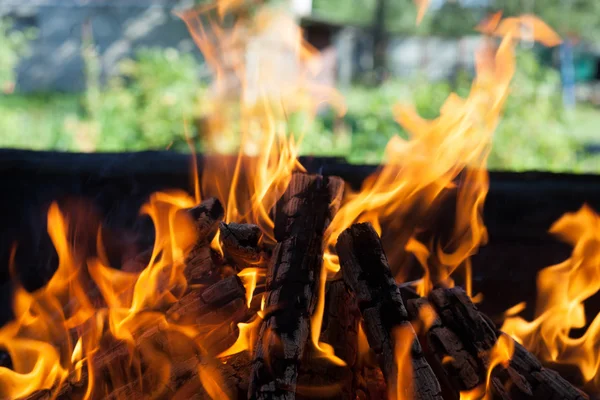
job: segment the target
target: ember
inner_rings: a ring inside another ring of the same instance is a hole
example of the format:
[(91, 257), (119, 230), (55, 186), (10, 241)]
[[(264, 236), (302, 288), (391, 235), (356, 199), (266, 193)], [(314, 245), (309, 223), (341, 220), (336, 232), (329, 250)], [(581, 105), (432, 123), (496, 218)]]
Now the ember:
[[(515, 69), (515, 46), (524, 26), (532, 29), (528, 36), (547, 46), (557, 45), (561, 39), (544, 23), (532, 15), (502, 19), (498, 13), (477, 28), (486, 35), (503, 37), (497, 50), (484, 49), (477, 54), (477, 74), (468, 97), (449, 96), (435, 121), (423, 120), (411, 106), (395, 106), (396, 119), (412, 135), (408, 141), (395, 136), (387, 145), (387, 163), (355, 193), (338, 177), (307, 174), (296, 156), (303, 132), (288, 132), (287, 115), (298, 110), (314, 115), (323, 102), (345, 111), (340, 94), (318, 82), (319, 53), (302, 40), (302, 32), (286, 14), (274, 8), (260, 7), (254, 12), (237, 12), (247, 1), (228, 0), (180, 15), (215, 73), (212, 97), (206, 100), (213, 111), (207, 123), (214, 151), (239, 138), (240, 149), (233, 165), (212, 154), (194, 183), (194, 196), (178, 191), (154, 193), (140, 211), (154, 222), (155, 245), (118, 269), (112, 267), (99, 229), (93, 254), (81, 242), (77, 227), (87, 222), (72, 218), (55, 202), (48, 211), (48, 232), (60, 259), (57, 271), (45, 286), (31, 293), (18, 285), (12, 302), (16, 318), (0, 329), (0, 344), (9, 356), (0, 360), (0, 399), (248, 398), (253, 399), (333, 398), (354, 399), (584, 399), (600, 391), (598, 347), (600, 317), (588, 325), (583, 302), (599, 291), (600, 217), (587, 207), (561, 218), (550, 230), (575, 247), (571, 259), (540, 272), (537, 310), (532, 323), (516, 316), (525, 306), (509, 309), (501, 330), (473, 305), (470, 258), (488, 238), (481, 211), (488, 191), (487, 157)], [(441, 204), (448, 198), (455, 198), (455, 218), (445, 232), (431, 232)], [(581, 381), (570, 383), (547, 365), (573, 364), (581, 370)], [(422, 269), (419, 280), (405, 283), (414, 258)], [(429, 1), (416, 1), (422, 19)], [(570, 336), (572, 329), (588, 329), (578, 338)], [(248, 48), (260, 49), (249, 58)]]

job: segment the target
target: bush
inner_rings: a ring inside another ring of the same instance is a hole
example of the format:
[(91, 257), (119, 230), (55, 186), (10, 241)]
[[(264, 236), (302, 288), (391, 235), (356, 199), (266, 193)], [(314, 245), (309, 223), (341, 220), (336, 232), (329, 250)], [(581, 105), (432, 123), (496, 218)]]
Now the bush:
[(75, 139), (75, 146), (80, 149), (94, 151), (129, 151), (147, 149), (164, 149), (170, 146), (180, 150), (185, 147), (185, 121), (189, 121), (191, 126), (195, 116), (202, 85), (198, 77), (199, 65), (192, 55), (184, 54), (173, 48), (163, 49), (144, 48), (138, 51), (134, 58), (123, 61), (120, 66), (120, 75), (111, 78), (103, 88), (96, 84), (95, 68), (96, 56), (94, 52), (86, 53), (88, 89), (84, 102), (85, 114), (69, 121), (68, 126)]
[(8, 19), (4, 18), (0, 18), (0, 92), (10, 93), (14, 90), (15, 80), (15, 69), (20, 59), (28, 54), (29, 50), (30, 41), (34, 39), (36, 35), (36, 31), (32, 29), (24, 30), (13, 30), (13, 23)]
[[(517, 69), (503, 115), (494, 137), (489, 162), (490, 169), (507, 170), (600, 171), (600, 166), (594, 158), (583, 155), (581, 139), (572, 130), (570, 125), (576, 122), (570, 118), (562, 106), (560, 91), (560, 78), (557, 71), (541, 65), (531, 51), (520, 51), (517, 55)], [(392, 136), (396, 134), (406, 137), (402, 129), (393, 119), (392, 106), (399, 101), (414, 105), (422, 117), (435, 118), (448, 95), (453, 91), (464, 97), (468, 95), (472, 77), (462, 72), (454, 82), (429, 82), (421, 77), (413, 80), (387, 82), (379, 88), (354, 87), (345, 93), (348, 106), (348, 114), (343, 118), (352, 133), (347, 155), (350, 161), (358, 163), (381, 163), (385, 145)], [(331, 124), (325, 124), (323, 136), (333, 136)], [(333, 117), (329, 115), (324, 118), (325, 122)]]

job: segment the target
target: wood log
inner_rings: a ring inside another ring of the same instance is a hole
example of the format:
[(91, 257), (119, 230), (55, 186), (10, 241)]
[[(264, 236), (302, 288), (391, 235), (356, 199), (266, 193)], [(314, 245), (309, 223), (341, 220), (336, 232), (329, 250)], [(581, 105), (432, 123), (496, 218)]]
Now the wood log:
[[(124, 341), (117, 341), (108, 337), (101, 345), (100, 349), (90, 357), (96, 375), (94, 395), (109, 399), (146, 399), (148, 394), (143, 392), (142, 388), (151, 388), (158, 385), (147, 371), (142, 378), (137, 371), (129, 371), (131, 350), (138, 352), (143, 364), (145, 348), (167, 355), (172, 365), (170, 379), (163, 391), (174, 394), (191, 380), (197, 379), (197, 368), (203, 358), (195, 354), (195, 346), (188, 338), (161, 325), (157, 324), (136, 336), (135, 350)], [(182, 323), (192, 323), (211, 326), (214, 331), (214, 325), (220, 325), (233, 333), (230, 327), (231, 323), (243, 321), (248, 315), (245, 298), (245, 289), (237, 275), (222, 280), (206, 288), (196, 288), (189, 291), (176, 303), (167, 310), (166, 314), (169, 319)], [(51, 390), (47, 389), (34, 392), (22, 400), (38, 400), (55, 398), (62, 399), (82, 398), (85, 393), (88, 377), (85, 372), (77, 382), (69, 378), (57, 389)], [(248, 376), (250, 367), (249, 356), (246, 371), (237, 371), (230, 365), (223, 365), (218, 368), (221, 373), (226, 375), (231, 382), (246, 382), (243, 391), (247, 391), (247, 380), (243, 376), (244, 372)], [(230, 343), (220, 348), (212, 347), (210, 356), (218, 353), (233, 343), (236, 337), (231, 337)], [(141, 365), (142, 370), (150, 371), (153, 365)], [(214, 334), (223, 340), (223, 328)], [(206, 338), (204, 343), (211, 342), (210, 338)], [(86, 365), (83, 372), (88, 371)]]
[(261, 326), (253, 359), (253, 367), (248, 395), (249, 399), (294, 399), (300, 361), (304, 354), (310, 328), (310, 318), (316, 303), (316, 294), (323, 254), (323, 233), (339, 207), (343, 192), (343, 182), (340, 178), (294, 173), (286, 191), (275, 207), (275, 223), (274, 232), (277, 243), (268, 269), (266, 287), (269, 292), (266, 298), (266, 306), (267, 314)]
[(242, 224), (232, 223), (226, 224), (222, 222), (219, 224), (220, 238), (223, 251), (226, 258), (235, 268), (238, 272), (247, 267), (260, 267), (264, 266), (265, 256), (261, 250), (259, 243), (261, 236), (260, 228), (256, 225), (252, 224)]
[(187, 213), (187, 215), (193, 219), (197, 233), (196, 243), (190, 251), (186, 259), (186, 265), (184, 273), (189, 283), (213, 282), (218, 279), (217, 265), (214, 261), (214, 255), (210, 248), (210, 243), (214, 237), (218, 229), (219, 224), (224, 214), (224, 210), (220, 202), (214, 198), (209, 198), (197, 206), (192, 208), (180, 211)]
[[(371, 225), (367, 223), (353, 225), (341, 234), (336, 245), (344, 280), (354, 293), (364, 320), (364, 329), (370, 346), (377, 355), (388, 386), (388, 391), (392, 397), (398, 392), (415, 399), (441, 399), (441, 387), (431, 368), (425, 359), (403, 303), (399, 289), (393, 278), (379, 237)], [(396, 345), (410, 346), (409, 356), (413, 377), (406, 382), (398, 364), (408, 363), (408, 360), (397, 360)], [(405, 332), (403, 339), (408, 343), (397, 343), (394, 333), (398, 328)], [(401, 383), (405, 387), (397, 387)]]
[(325, 301), (325, 306), (322, 329), (319, 341), (331, 345), (336, 356), (345, 362), (344, 366), (336, 366), (328, 359), (309, 351), (303, 361), (298, 381), (297, 399), (315, 398), (316, 397), (355, 400), (357, 387), (355, 368), (358, 356), (358, 325), (360, 314), (354, 297), (347, 289), (345, 283), (341, 280), (336, 280), (327, 283)]
[[(426, 350), (432, 353), (444, 367), (445, 373), (457, 390), (469, 390), (481, 385), (485, 385), (490, 351), (501, 333), (485, 315), (479, 312), (467, 294), (460, 288), (445, 289), (440, 288), (432, 291), (428, 298), (438, 315), (426, 334)], [(508, 367), (499, 366), (492, 371), (491, 390), (495, 398), (518, 400), (522, 399), (579, 400), (588, 399), (586, 395), (555, 372), (542, 366), (540, 362), (520, 344), (515, 343), (515, 349)], [(416, 310), (426, 304), (423, 300), (411, 302), (411, 309)]]

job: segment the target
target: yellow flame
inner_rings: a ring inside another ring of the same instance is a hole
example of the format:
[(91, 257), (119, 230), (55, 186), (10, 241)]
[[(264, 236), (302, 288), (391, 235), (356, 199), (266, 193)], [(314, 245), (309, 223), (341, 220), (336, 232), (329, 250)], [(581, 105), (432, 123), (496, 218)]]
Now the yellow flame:
[(417, 7), (417, 16), (416, 21), (417, 25), (419, 25), (424, 17), (430, 4), (430, 0), (414, 0), (415, 4)]
[(265, 275), (265, 270), (260, 268), (255, 268), (246, 268), (239, 272), (238, 275), (242, 280), (246, 291), (247, 306), (250, 307), (256, 287), (258, 280), (259, 276), (264, 277)]
[(501, 334), (497, 341), (488, 354), (488, 364), (485, 383), (469, 391), (460, 391), (460, 400), (491, 400), (493, 396), (491, 388), (492, 373), (497, 366), (502, 366), (507, 369), (514, 353), (514, 341), (507, 334)]
[(226, 222), (252, 222), (260, 227), (267, 242), (273, 242), (273, 222), (268, 214), (287, 186), (294, 170), (304, 170), (297, 160), (299, 142), (309, 125), (302, 127), (300, 132), (291, 132), (287, 121), (292, 113), (301, 112), (314, 116), (321, 103), (331, 103), (342, 113), (345, 109), (342, 99), (333, 89), (319, 82), (318, 76), (322, 68), (319, 53), (304, 41), (301, 30), (292, 17), (280, 9), (262, 6), (250, 17), (238, 13), (234, 26), (228, 26), (222, 15), (242, 7), (251, 6), (251, 2), (240, 0), (219, 1), (210, 6), (180, 14), (214, 74), (213, 95), (207, 102), (207, 138), (209, 151), (226, 152), (226, 142), (241, 141), (237, 158), (231, 163), (219, 157), (208, 157), (203, 169), (202, 194), (219, 198), (226, 207)]
[(414, 391), (412, 357), (411, 350), (413, 346), (413, 341), (416, 340), (412, 325), (408, 324), (403, 326), (398, 327), (393, 330), (392, 335), (394, 339), (394, 359), (396, 363), (396, 382), (390, 385), (388, 397), (393, 400), (412, 400), (414, 397)]
[[(587, 325), (584, 301), (600, 291), (600, 216), (586, 205), (574, 213), (567, 213), (552, 225), (549, 231), (574, 247), (570, 258), (562, 263), (548, 267), (539, 272), (537, 280), (538, 291), (535, 312), (535, 319), (529, 322), (516, 315), (524, 308), (524, 304), (512, 307), (505, 313), (508, 317), (501, 328), (543, 360), (577, 366), (580, 370), (585, 380), (595, 387), (600, 387), (600, 313)], [(585, 333), (578, 337), (572, 337), (571, 330), (585, 328)]]

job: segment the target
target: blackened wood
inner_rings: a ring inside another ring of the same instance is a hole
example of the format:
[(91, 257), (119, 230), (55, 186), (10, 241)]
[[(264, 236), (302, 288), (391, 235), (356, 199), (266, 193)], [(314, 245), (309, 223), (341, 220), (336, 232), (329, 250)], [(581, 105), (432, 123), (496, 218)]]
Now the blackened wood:
[[(489, 365), (489, 354), (497, 340), (499, 332), (489, 318), (479, 312), (467, 294), (460, 288), (445, 289), (441, 288), (432, 291), (429, 296), (429, 300), (436, 310), (440, 318), (440, 326), (444, 326), (454, 334), (437, 334), (433, 336), (438, 343), (438, 350), (443, 348), (465, 357), (455, 364), (451, 362), (456, 370), (463, 372), (462, 377), (468, 377), (472, 380), (472, 371), (466, 372), (470, 367), (476, 367), (478, 375), (478, 384), (485, 384), (485, 379)], [(497, 398), (519, 399), (582, 400), (588, 397), (564, 379), (554, 371), (543, 367), (536, 357), (515, 341), (515, 350), (507, 369), (500, 366), (493, 371), (492, 389)], [(435, 324), (431, 328), (440, 329)], [(465, 356), (465, 349), (469, 354)], [(476, 360), (476, 366), (472, 364)]]
[(194, 221), (197, 231), (197, 243), (206, 243), (211, 241), (214, 237), (218, 229), (218, 226), (224, 215), (224, 208), (218, 199), (214, 198), (208, 198), (196, 206), (185, 210)]
[[(224, 328), (243, 320), (248, 316), (245, 298), (245, 290), (238, 276), (232, 276), (207, 287), (194, 288), (186, 293), (181, 299), (166, 311), (167, 317), (180, 323), (187, 323), (207, 325), (213, 329), (220, 324)], [(123, 341), (112, 340), (102, 344), (99, 350), (90, 357), (99, 384), (95, 384), (95, 395), (106, 388), (101, 397), (108, 399), (137, 399), (147, 398), (147, 393), (143, 393), (143, 388), (153, 387), (139, 378), (132, 378), (129, 369), (131, 347)], [(191, 380), (197, 379), (197, 368), (201, 359), (193, 354), (193, 346), (190, 346), (190, 352), (181, 352), (181, 343), (187, 338), (172, 338), (175, 333), (158, 324), (136, 335), (135, 351), (149, 347), (167, 354), (173, 364), (169, 386), (163, 390), (176, 392)], [(70, 399), (82, 397), (86, 390), (88, 377), (86, 373), (78, 383), (69, 378), (62, 384), (56, 395), (57, 399)], [(245, 371), (237, 371), (226, 365), (219, 367), (220, 372), (228, 376), (230, 382), (247, 382), (244, 376), (249, 374), (249, 360)], [(53, 398), (53, 390), (39, 390), (24, 398), (23, 400), (40, 400)], [(227, 345), (220, 348), (212, 348), (212, 356), (224, 350), (236, 340), (234, 336)], [(223, 340), (223, 328), (217, 332)], [(205, 343), (215, 341), (207, 336)], [(178, 345), (173, 347), (173, 341)], [(244, 390), (248, 389), (246, 383)], [(143, 349), (141, 354), (143, 359)]]
[[(345, 283), (341, 280), (327, 282), (326, 288), (325, 305), (322, 328), (319, 341), (328, 344), (333, 347), (335, 355), (345, 362), (344, 366), (336, 366), (329, 360), (314, 352), (308, 352), (308, 356), (303, 361), (298, 380), (298, 386), (304, 388), (311, 388), (319, 394), (319, 398), (329, 398), (355, 400), (357, 388), (356, 375), (355, 371), (358, 355), (358, 324), (360, 317), (360, 313), (354, 297), (347, 289)], [(309, 391), (305, 394), (300, 389), (297, 394), (298, 399), (312, 398)], [(319, 392), (319, 388), (329, 388), (329, 390), (323, 390)]]
[(178, 301), (169, 308), (166, 312), (167, 317), (180, 323), (203, 323), (208, 324), (209, 321), (214, 323), (211, 314), (215, 313), (222, 316), (223, 320), (239, 311), (244, 313), (247, 309), (245, 302), (245, 289), (239, 277), (235, 276), (231, 276), (217, 282), (206, 288), (205, 287), (195, 288), (189, 291)]
[(235, 267), (239, 271), (247, 267), (258, 267), (263, 266), (264, 256), (259, 245), (259, 241), (261, 237), (261, 232), (259, 226), (252, 224), (244, 224), (232, 223), (226, 224), (221, 222), (219, 226), (222, 248), (225, 256)]
[(395, 393), (398, 380), (398, 367), (395, 355), (395, 345), (394, 330), (404, 329), (411, 333), (409, 336), (413, 343), (405, 343), (410, 349), (413, 376), (412, 384), (398, 389), (415, 399), (441, 399), (441, 388), (431, 368), (425, 359), (418, 340), (410, 322), (401, 297), (400, 291), (393, 278), (378, 235), (369, 223), (353, 224), (341, 234), (336, 245), (344, 280), (356, 296), (364, 321), (365, 332), (370, 346), (376, 353), (391, 393)]
[(266, 299), (266, 308), (268, 312), (261, 326), (253, 359), (253, 368), (248, 395), (250, 399), (294, 399), (299, 365), (305, 351), (310, 328), (310, 317), (316, 303), (316, 293), (322, 262), (324, 232), (339, 207), (343, 191), (343, 182), (340, 178), (294, 173), (287, 189), (275, 207), (275, 223), (274, 232), (277, 243), (269, 265), (266, 285), (269, 292)]
[(478, 359), (465, 348), (460, 338), (444, 324), (438, 314), (434, 311), (426, 298), (409, 299), (406, 306), (412, 321), (418, 321), (423, 325), (421, 311), (429, 307), (428, 313), (433, 313), (433, 319), (430, 326), (424, 328), (420, 335), (420, 341), (426, 357), (441, 384), (444, 399), (458, 400), (460, 391), (472, 390), (480, 384), (482, 367), (478, 364)]
[(209, 198), (195, 207), (180, 211), (186, 213), (193, 219), (196, 230), (196, 243), (187, 255), (184, 273), (189, 283), (199, 283), (208, 280), (215, 280), (218, 274), (217, 267), (210, 246), (210, 242), (214, 237), (218, 229), (219, 223), (223, 217), (224, 210), (220, 202), (214, 198)]

